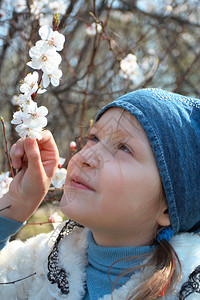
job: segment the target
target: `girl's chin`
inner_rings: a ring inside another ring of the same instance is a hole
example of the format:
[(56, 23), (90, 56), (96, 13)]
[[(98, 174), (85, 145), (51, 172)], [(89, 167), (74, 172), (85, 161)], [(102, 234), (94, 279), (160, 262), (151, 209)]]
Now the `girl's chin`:
[(64, 194), (62, 198), (61, 197), (60, 206), (59, 204), (61, 211), (65, 214), (67, 214), (68, 209), (70, 205), (70, 203), (71, 203), (73, 202), (69, 200), (71, 199), (67, 197), (66, 198)]
[(76, 198), (68, 195), (64, 194), (61, 199), (60, 204), (60, 208), (63, 214), (65, 214), (67, 217), (75, 220), (75, 219), (77, 215), (79, 210), (79, 206)]
[(70, 204), (75, 200), (77, 193), (78, 192), (74, 189), (70, 189), (72, 188), (65, 187), (63, 196), (62, 197), (60, 202), (60, 206), (66, 206)]

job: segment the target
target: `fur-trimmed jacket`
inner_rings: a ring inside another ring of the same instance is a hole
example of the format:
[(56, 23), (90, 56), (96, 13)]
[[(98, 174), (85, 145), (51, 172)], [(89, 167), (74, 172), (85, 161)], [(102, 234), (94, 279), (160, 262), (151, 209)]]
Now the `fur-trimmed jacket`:
[[(72, 233), (68, 234), (72, 229), (67, 227), (65, 222), (64, 227), (60, 226), (54, 231), (48, 234), (41, 234), (24, 242), (17, 240), (8, 243), (0, 253), (0, 300), (63, 300), (79, 300), (83, 299), (85, 292), (86, 271), (87, 263), (87, 235), (88, 229), (75, 226)], [(200, 238), (198, 234), (185, 233), (176, 235), (172, 238), (171, 243), (178, 255), (182, 265), (182, 277), (174, 294), (167, 294), (161, 299), (170, 300), (196, 300), (200, 299)], [(129, 291), (140, 278), (140, 271), (130, 278), (127, 283), (113, 292), (113, 300), (125, 300)], [(111, 295), (106, 295), (99, 299), (90, 299), (93, 300), (111, 300)]]

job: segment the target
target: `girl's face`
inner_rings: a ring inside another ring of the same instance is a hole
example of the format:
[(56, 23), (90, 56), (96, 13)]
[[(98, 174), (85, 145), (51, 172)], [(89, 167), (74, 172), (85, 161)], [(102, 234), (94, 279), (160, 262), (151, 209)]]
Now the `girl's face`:
[(105, 112), (98, 122), (91, 128), (87, 142), (81, 151), (74, 155), (69, 162), (64, 194), (61, 203), (61, 207), (64, 214), (91, 229), (93, 233), (94, 238), (98, 244), (105, 246), (136, 246), (148, 244), (152, 241), (153, 234), (157, 231), (159, 217), (163, 208), (161, 210), (161, 194), (162, 189), (159, 173), (149, 141), (143, 129), (135, 117), (127, 112), (122, 113), (122, 109), (116, 108), (112, 108)]

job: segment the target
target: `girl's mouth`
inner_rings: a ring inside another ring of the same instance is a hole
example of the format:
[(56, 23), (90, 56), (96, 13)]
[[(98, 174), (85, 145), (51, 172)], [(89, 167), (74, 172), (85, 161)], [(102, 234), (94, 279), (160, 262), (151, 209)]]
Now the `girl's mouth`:
[(70, 186), (77, 189), (89, 190), (94, 191), (94, 189), (86, 182), (81, 178), (77, 176), (72, 178), (71, 178), (70, 182)]

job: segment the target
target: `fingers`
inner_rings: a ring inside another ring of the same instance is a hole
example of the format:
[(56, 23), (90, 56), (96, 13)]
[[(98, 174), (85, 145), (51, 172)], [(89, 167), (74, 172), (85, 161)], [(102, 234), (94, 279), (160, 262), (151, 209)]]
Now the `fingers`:
[(25, 152), (24, 151), (24, 140), (26, 139), (22, 138), (18, 140), (11, 148), (10, 154), (12, 161), (13, 166), (15, 169), (19, 169), (20, 168), (22, 164), (22, 160), (21, 160), (23, 157)]
[(24, 151), (25, 151), (28, 163), (28, 168), (29, 176), (34, 179), (39, 180), (44, 176), (44, 170), (43, 165), (41, 160), (40, 151), (36, 140), (28, 138), (26, 138), (24, 142)]
[(39, 148), (40, 147), (42, 147), (42, 149), (50, 151), (57, 152), (58, 154), (58, 150), (56, 144), (52, 135), (50, 131), (46, 130), (45, 129), (42, 133), (42, 139), (38, 141)]
[(53, 137), (50, 131), (46, 130), (42, 132), (42, 139), (38, 141), (28, 138), (22, 138), (17, 141), (11, 148), (10, 155), (12, 160), (13, 168), (18, 169), (28, 165), (28, 170), (35, 173), (39, 176), (44, 169), (47, 176), (52, 177), (58, 165), (59, 159), (59, 155), (57, 147)]
[(38, 141), (29, 139), (24, 140), (24, 147), (28, 162), (28, 170), (33, 170), (30, 172), (34, 172), (35, 176), (45, 176), (46, 175), (49, 179), (53, 176), (58, 165), (59, 159), (59, 155), (57, 147), (53, 137), (50, 131), (46, 130), (42, 132), (42, 139)]
[(33, 172), (36, 171), (39, 167), (39, 173), (41, 172), (41, 168), (43, 169), (40, 156), (40, 151), (38, 146), (37, 141), (29, 138), (20, 138), (11, 148), (10, 154), (12, 161), (13, 167), (16, 169), (22, 168), (26, 166), (28, 162), (29, 171), (30, 169), (32, 173)]
[(44, 168), (46, 173), (48, 177), (52, 177), (54, 174), (56, 169), (57, 169), (59, 161), (59, 153), (56, 144), (52, 135), (49, 131), (44, 131), (42, 140), (38, 141), (39, 148), (41, 152), (40, 153)]

